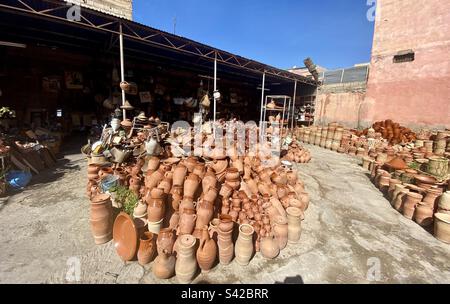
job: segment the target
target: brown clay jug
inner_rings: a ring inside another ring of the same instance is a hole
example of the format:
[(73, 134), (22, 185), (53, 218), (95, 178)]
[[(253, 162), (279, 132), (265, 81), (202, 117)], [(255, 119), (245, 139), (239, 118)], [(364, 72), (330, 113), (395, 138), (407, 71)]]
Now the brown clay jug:
[(183, 164), (178, 164), (175, 168), (173, 172), (173, 180), (172, 182), (174, 186), (183, 186), (184, 182), (186, 176), (188, 171), (186, 167), (187, 166), (181, 165)]
[(199, 229), (203, 227), (209, 223), (213, 217), (214, 207), (213, 203), (204, 199), (204, 200), (199, 202), (197, 205), (197, 211), (196, 228)]
[(177, 232), (178, 232), (178, 235), (191, 234), (194, 230), (197, 217), (195, 210), (187, 208), (183, 210), (183, 213), (181, 213), (180, 218), (179, 224)]
[(273, 232), (278, 244), (280, 250), (284, 249), (286, 247), (288, 240), (288, 223), (286, 218), (281, 216), (279, 216), (274, 219), (273, 230)]
[(200, 178), (196, 175), (192, 173), (190, 175), (185, 178), (184, 187), (184, 196), (190, 197), (194, 197), (194, 195), (200, 183)]
[(156, 277), (160, 279), (168, 279), (172, 277), (175, 273), (175, 266), (176, 260), (174, 255), (164, 250), (160, 252), (156, 258), (152, 267), (152, 271), (155, 276)]
[(199, 247), (196, 254), (198, 264), (202, 271), (206, 273), (210, 271), (214, 264), (216, 260), (217, 256), (217, 246), (215, 241), (210, 237), (210, 233), (206, 224), (201, 230), (201, 235)]
[(274, 259), (279, 253), (279, 247), (278, 243), (275, 238), (274, 235), (267, 235), (269, 236), (262, 237), (260, 243), (260, 251), (265, 258), (270, 259)]
[(138, 254), (137, 252), (138, 263), (141, 265), (145, 265), (151, 262), (154, 257), (155, 257), (156, 249), (156, 236), (152, 233), (148, 231), (146, 231), (141, 235), (139, 243)]
[(163, 254), (161, 253), (165, 252), (169, 254), (172, 254), (176, 236), (175, 231), (171, 228), (165, 228), (160, 230), (157, 239), (156, 244), (157, 242), (157, 248), (158, 254)]

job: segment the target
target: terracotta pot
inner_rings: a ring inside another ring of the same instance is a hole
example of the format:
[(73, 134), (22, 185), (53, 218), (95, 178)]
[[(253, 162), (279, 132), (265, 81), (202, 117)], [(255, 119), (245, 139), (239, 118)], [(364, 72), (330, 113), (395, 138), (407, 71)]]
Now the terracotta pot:
[(286, 218), (281, 216), (279, 216), (274, 219), (273, 230), (273, 232), (279, 246), (280, 251), (281, 250), (285, 248), (287, 244), (288, 240), (288, 223)]
[(193, 279), (197, 269), (197, 263), (195, 254), (195, 250), (196, 238), (191, 235), (187, 234), (179, 237), (177, 256), (175, 267), (175, 272), (177, 279), (179, 283), (190, 283)]
[(208, 226), (205, 225), (201, 230), (201, 235), (199, 247), (196, 254), (198, 264), (202, 271), (202, 272), (206, 273), (210, 271), (214, 264), (216, 260), (217, 256), (217, 246), (215, 241), (210, 237), (210, 233), (208, 230)]
[(260, 182), (257, 183), (259, 193), (262, 195), (269, 195), (271, 192), (268, 186), (267, 185), (267, 184)]
[(290, 207), (286, 209), (287, 214), (288, 228), (288, 242), (291, 243), (297, 243), (300, 239), (302, 230), (301, 227), (301, 222), (304, 218), (304, 215), (301, 209), (294, 207)]
[(165, 200), (163, 196), (158, 194), (160, 193), (154, 190), (160, 190), (162, 195), (163, 194), (164, 194), (161, 189), (154, 188), (151, 193), (151, 197), (147, 203), (147, 213), (148, 221), (153, 222), (159, 222), (164, 217), (165, 213)]
[(160, 162), (160, 161), (159, 157), (153, 156), (149, 158), (147, 166), (147, 170), (155, 171), (159, 168)]
[(174, 245), (176, 239), (176, 235), (174, 230), (171, 228), (165, 228), (160, 230), (157, 239), (157, 248), (158, 254), (163, 254), (161, 253), (165, 252), (169, 254), (172, 254)]
[(279, 247), (278, 243), (275, 238), (273, 234), (268, 236), (262, 237), (260, 243), (260, 250), (263, 256), (268, 259), (274, 259), (279, 253)]
[(111, 199), (110, 195), (106, 194), (100, 194), (92, 197), (90, 208), (90, 220), (91, 230), (96, 244), (102, 244), (107, 242), (112, 239), (113, 218), (113, 212)]
[(228, 222), (225, 226), (223, 223), (223, 216), (225, 215), (221, 215), (221, 221), (219, 225), (218, 234), (218, 241), (219, 259), (220, 263), (224, 265), (228, 265), (231, 261), (233, 258), (234, 249), (234, 245), (232, 239), (232, 231), (233, 223), (230, 219), (231, 226), (231, 230), (223, 230), (220, 228), (229, 227)]
[(246, 179), (244, 180), (248, 188), (253, 195), (259, 194), (258, 193), (258, 186), (254, 179), (253, 179), (249, 178), (251, 179)]
[(434, 210), (438, 209), (437, 208), (437, 205), (438, 199), (442, 194), (443, 193), (439, 190), (430, 188), (426, 190), (426, 193), (423, 200), (424, 203)]
[(177, 233), (178, 231), (178, 235), (192, 234), (193, 230), (194, 231), (196, 219), (197, 219), (197, 216), (194, 209), (191, 209), (185, 208), (181, 214), (178, 228)]
[(440, 199), (438, 204), (438, 208), (444, 210), (449, 210), (450, 212), (450, 191), (447, 191), (443, 193)]
[(203, 178), (205, 174), (205, 163), (197, 163), (194, 168), (193, 171), (193, 173), (197, 175), (200, 179), (204, 179)]
[(235, 180), (233, 181), (227, 180), (224, 182), (234, 190), (238, 190), (240, 188), (240, 184), (241, 184), (240, 180)]
[(402, 212), (403, 207), (403, 203), (406, 199), (406, 195), (409, 193), (409, 189), (405, 188), (403, 189), (401, 189), (396, 197), (394, 204), (394, 207), (397, 211)]
[(135, 218), (143, 218), (147, 217), (147, 204), (142, 202), (143, 201), (139, 201), (137, 205), (134, 209), (133, 216)]
[(183, 164), (185, 165), (188, 170), (189, 173), (192, 173), (195, 167), (198, 163), (198, 159), (196, 157), (192, 157), (192, 156), (184, 160)]
[(414, 192), (408, 192), (408, 194), (406, 194), (406, 198), (403, 203), (403, 207), (402, 208), (403, 214), (406, 218), (411, 219), (413, 218), (414, 212), (417, 204), (420, 203), (423, 197), (422, 195)]
[(158, 188), (163, 190), (163, 191), (166, 195), (169, 194), (172, 187), (172, 179), (166, 177), (159, 183)]
[(394, 207), (395, 202), (398, 194), (399, 194), (402, 189), (405, 189), (405, 186), (401, 184), (395, 184), (394, 191), (392, 193), (390, 202), (392, 207)]
[(178, 226), (180, 217), (180, 215), (178, 211), (175, 211), (172, 215), (169, 221), (169, 228), (174, 229), (176, 230)]
[(163, 224), (163, 219), (159, 220), (161, 221), (155, 222), (151, 222), (147, 220), (147, 223), (148, 231), (153, 233), (154, 234), (159, 234), (160, 231)]
[(151, 174), (150, 176), (147, 175), (145, 179), (145, 185), (148, 189), (152, 189), (156, 187), (157, 187), (158, 183), (164, 178), (165, 172), (161, 167), (160, 168), (152, 173)]
[(173, 172), (173, 182), (172, 180), (173, 185), (179, 186), (183, 186), (186, 175), (188, 171), (187, 167), (182, 164), (178, 164), (175, 168)]
[(436, 213), (434, 215), (434, 236), (441, 241), (446, 243), (450, 243), (450, 214)]
[(387, 193), (387, 198), (390, 202), (392, 200), (392, 196), (394, 192), (396, 184), (397, 185), (403, 183), (399, 180), (395, 179), (390, 178), (392, 179), (389, 179), (389, 187)]
[(88, 165), (88, 180), (93, 181), (95, 181), (99, 179), (99, 175), (100, 165), (93, 164), (89, 164), (91, 165)]
[(156, 277), (160, 279), (168, 279), (172, 277), (175, 273), (175, 265), (176, 261), (175, 256), (166, 252), (162, 252), (160, 253), (159, 253), (154, 262), (152, 266), (152, 271), (155, 276)]
[(198, 176), (192, 173), (190, 175), (186, 177), (184, 184), (184, 195), (190, 197), (194, 197), (194, 195), (197, 190), (201, 180), (200, 179)]
[(225, 172), (228, 166), (228, 160), (226, 159), (222, 159), (224, 160), (214, 160), (212, 166), (217, 176), (218, 175), (222, 173)]
[(223, 184), (220, 190), (219, 195), (223, 197), (221, 198), (228, 198), (232, 195), (233, 191), (233, 188), (230, 186), (226, 184)]
[(426, 227), (431, 225), (433, 221), (433, 217), (434, 211), (427, 203), (419, 202), (415, 209), (414, 216), (414, 221), (421, 226), (422, 226)]
[(196, 228), (200, 229), (201, 228), (207, 225), (211, 220), (212, 219), (214, 210), (214, 206), (211, 202), (204, 199), (204, 200), (198, 203), (197, 206), (197, 213)]
[(195, 210), (195, 204), (192, 197), (189, 197), (185, 196), (181, 201), (179, 208), (180, 215), (183, 214), (185, 209), (190, 209)]
[(204, 194), (203, 199), (210, 202), (215, 202), (216, 199), (218, 195), (218, 190), (215, 188), (211, 187), (206, 191), (208, 192), (204, 192)]
[(239, 227), (239, 234), (238, 238), (236, 242), (235, 251), (236, 260), (238, 264), (244, 266), (248, 264), (254, 252), (253, 241), (254, 228), (250, 225), (244, 224)]
[(112, 175), (114, 172), (112, 168), (110, 167), (101, 167), (99, 171), (98, 170), (98, 175), (100, 179), (102, 179), (106, 177), (108, 175)]
[(138, 263), (141, 265), (145, 265), (151, 262), (154, 257), (155, 257), (156, 249), (156, 237), (153, 233), (146, 231), (148, 232), (144, 232), (140, 238), (138, 253), (137, 252)]
[(211, 188), (215, 188), (217, 183), (216, 175), (211, 172), (207, 172), (203, 178), (202, 181), (202, 187), (203, 193), (205, 193)]
[(279, 200), (273, 197), (270, 200), (271, 204), (276, 208), (279, 214), (285, 218), (286, 218), (286, 212), (283, 206)]
[(297, 171), (293, 170), (289, 170), (287, 173), (288, 184), (292, 186), (294, 186), (297, 182), (298, 178), (298, 174)]

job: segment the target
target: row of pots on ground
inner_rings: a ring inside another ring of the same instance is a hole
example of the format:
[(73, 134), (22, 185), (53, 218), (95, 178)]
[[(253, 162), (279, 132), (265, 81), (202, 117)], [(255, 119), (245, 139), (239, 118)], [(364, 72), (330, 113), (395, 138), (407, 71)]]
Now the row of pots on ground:
[[(446, 243), (450, 243), (450, 191), (445, 191), (444, 185), (435, 185), (432, 179), (427, 179), (422, 175), (416, 174), (416, 185), (402, 181), (402, 175), (399, 176), (397, 171), (390, 173), (382, 168), (389, 169), (389, 168), (372, 161), (367, 169), (371, 171), (371, 178), (376, 187), (381, 191), (395, 209), (401, 213), (405, 217), (412, 220), (429, 231), (433, 231), (434, 236), (438, 239)], [(408, 175), (406, 181), (411, 182)]]

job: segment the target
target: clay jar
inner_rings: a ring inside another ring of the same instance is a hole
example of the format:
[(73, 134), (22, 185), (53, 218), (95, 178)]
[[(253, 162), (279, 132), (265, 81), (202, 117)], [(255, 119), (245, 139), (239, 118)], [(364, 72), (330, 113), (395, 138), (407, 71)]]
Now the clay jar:
[(214, 264), (216, 260), (217, 254), (217, 246), (215, 240), (211, 239), (210, 234), (208, 230), (208, 226), (204, 225), (201, 229), (201, 234), (200, 243), (196, 255), (198, 264), (202, 271), (202, 272), (206, 273), (210, 271)]
[(165, 214), (165, 208), (164, 193), (162, 189), (154, 188), (151, 192), (150, 199), (148, 199), (147, 204), (148, 205), (147, 210), (148, 221), (151, 222), (158, 222), (163, 219), (163, 218)]
[(428, 204), (423, 202), (419, 202), (416, 207), (415, 209), (414, 216), (414, 221), (421, 226), (426, 227), (431, 225), (433, 221), (433, 208), (428, 205)]
[(195, 167), (198, 163), (198, 159), (195, 157), (191, 157), (193, 156), (189, 157), (182, 163), (187, 167), (189, 173), (192, 173)]
[(148, 189), (152, 189), (155, 188), (164, 177), (165, 173), (165, 171), (160, 166), (160, 168), (152, 173), (151, 174), (150, 176), (147, 175), (145, 179), (145, 185)]
[(434, 210), (436, 209), (437, 201), (439, 197), (442, 193), (440, 190), (430, 188), (426, 190), (426, 193), (424, 197), (423, 202), (428, 205), (428, 206)]
[(184, 195), (190, 197), (194, 197), (194, 195), (200, 183), (200, 178), (195, 174), (191, 173), (190, 175), (186, 177), (184, 184)]
[(144, 232), (140, 238), (138, 253), (137, 252), (138, 263), (141, 265), (145, 265), (151, 262), (151, 261), (154, 257), (156, 252), (156, 237), (153, 233), (146, 231), (148, 232)]
[(92, 181), (96, 181), (99, 177), (98, 172), (99, 174), (100, 166), (95, 164), (91, 164), (89, 165), (88, 166), (88, 180)]
[(204, 177), (205, 173), (205, 164), (203, 163), (197, 163), (194, 168), (193, 171), (193, 173), (197, 175), (201, 180)]
[(233, 226), (234, 224), (230, 215), (219, 215), (220, 222), (218, 226), (218, 239), (219, 259), (220, 263), (224, 265), (228, 265), (233, 258), (234, 249), (234, 245), (232, 239)]
[(179, 208), (181, 201), (183, 197), (183, 187), (181, 186), (177, 186), (173, 185), (169, 196), (170, 200), (169, 202), (172, 204), (172, 208), (175, 210), (179, 210)]
[(218, 194), (218, 190), (216, 188), (212, 187), (210, 187), (204, 194), (203, 199), (210, 202), (215, 202), (216, 199)]
[(221, 187), (219, 194), (223, 198), (225, 199), (230, 197), (231, 196), (233, 192), (233, 188), (230, 186), (226, 184), (223, 184)]
[(435, 213), (434, 216), (434, 236), (441, 241), (446, 243), (450, 243), (450, 216), (449, 214), (439, 213)]
[(299, 208), (293, 207), (288, 207), (286, 210), (287, 214), (288, 230), (288, 242), (291, 243), (297, 243), (300, 239), (302, 230), (301, 227), (301, 222), (304, 218), (303, 212)]
[(210, 188), (215, 188), (217, 182), (215, 174), (209, 171), (209, 172), (206, 173), (202, 180), (202, 187), (203, 193), (207, 193)]
[(253, 244), (253, 240), (254, 228), (247, 224), (242, 224), (239, 228), (239, 234), (238, 238), (236, 242), (235, 251), (236, 260), (238, 264), (243, 266), (248, 264), (252, 256), (254, 251)]
[(279, 253), (279, 247), (278, 243), (275, 238), (274, 235), (269, 235), (261, 238), (260, 243), (260, 250), (263, 256), (268, 259), (274, 259)]
[[(155, 276), (156, 277), (160, 279), (168, 279), (172, 277), (174, 275), (175, 271), (175, 265), (176, 261), (175, 257), (171, 254), (168, 253), (164, 250), (159, 253), (154, 262), (152, 266), (152, 271)], [(159, 246), (158, 249), (159, 251)]]
[(288, 223), (285, 217), (279, 216), (274, 219), (273, 230), (274, 235), (276, 238), (280, 250), (284, 249), (286, 247), (288, 240)]
[(396, 197), (395, 201), (394, 202), (394, 207), (397, 211), (402, 212), (403, 204), (403, 203), (406, 199), (406, 195), (409, 193), (409, 189), (405, 188), (403, 189), (401, 189)]
[(225, 177), (226, 181), (235, 181), (240, 179), (240, 174), (238, 170), (239, 169), (233, 168), (228, 168), (226, 172), (226, 173)]
[(181, 201), (180, 205), (179, 206), (179, 210), (180, 214), (183, 214), (185, 209), (195, 209), (195, 205), (192, 197), (187, 197), (185, 196)]
[(100, 194), (93, 197), (91, 201), (90, 214), (90, 218), (91, 230), (96, 244), (104, 244), (112, 239), (113, 215), (112, 203), (109, 194)]
[(179, 186), (183, 186), (186, 175), (188, 171), (187, 167), (181, 164), (178, 164), (175, 168), (173, 172), (173, 182), (172, 180), (173, 185)]
[(178, 235), (192, 234), (192, 233), (194, 229), (197, 216), (194, 209), (185, 208), (180, 216), (180, 219), (178, 229)]
[(408, 192), (408, 194), (406, 194), (406, 198), (403, 203), (403, 214), (406, 218), (411, 219), (413, 218), (414, 212), (417, 204), (422, 201), (423, 196), (420, 194), (413, 192)]
[(288, 184), (292, 186), (293, 186), (297, 183), (298, 177), (297, 172), (293, 170), (289, 170), (287, 173)]
[(177, 254), (177, 258), (175, 266), (175, 271), (177, 279), (180, 283), (190, 283), (193, 279), (197, 269), (197, 263), (196, 259), (195, 250), (196, 238), (189, 234), (187, 234), (179, 237)]
[(158, 188), (163, 190), (163, 191), (166, 195), (169, 194), (172, 187), (172, 179), (166, 177), (159, 183)]
[(395, 184), (394, 191), (392, 193), (390, 202), (392, 207), (394, 207), (394, 204), (396, 200), (397, 196), (403, 188), (404, 190), (405, 188), (405, 186), (401, 184)]
[(287, 178), (286, 174), (279, 173), (277, 172), (273, 172), (271, 176), (271, 180), (276, 184), (287, 184)]
[(214, 208), (214, 204), (211, 202), (204, 199), (197, 204), (197, 213), (196, 228), (199, 229), (208, 224), (211, 220), (213, 216)]
[(176, 236), (175, 231), (171, 228), (164, 228), (159, 231), (159, 232), (156, 243), (157, 243), (157, 248), (158, 254), (163, 254), (161, 253), (165, 252), (169, 254), (172, 254)]
[(160, 163), (160, 159), (157, 157), (155, 156), (153, 156), (149, 158), (147, 166), (147, 170), (156, 171), (159, 167)]

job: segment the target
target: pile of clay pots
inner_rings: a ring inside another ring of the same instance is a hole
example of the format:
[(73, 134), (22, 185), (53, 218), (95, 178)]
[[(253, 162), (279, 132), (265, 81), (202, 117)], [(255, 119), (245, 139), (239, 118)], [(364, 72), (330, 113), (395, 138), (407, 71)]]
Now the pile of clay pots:
[(383, 139), (385, 139), (392, 145), (403, 143), (408, 143), (416, 139), (416, 134), (410, 129), (402, 126), (398, 123), (396, 123), (389, 119), (383, 121), (375, 122), (371, 128), (364, 129), (363, 131), (358, 131), (355, 133), (358, 137), (363, 136), (369, 137), (371, 132), (375, 132), (380, 134)]
[(393, 207), (405, 217), (414, 221), (418, 224), (434, 234), (435, 237), (444, 242), (450, 243), (450, 185), (448, 177), (440, 180), (433, 176), (408, 167), (405, 159), (409, 160), (410, 156), (409, 152), (402, 152), (391, 158), (387, 158), (383, 161), (368, 158), (364, 158), (363, 167), (371, 172), (371, 179), (376, 186), (390, 202)]
[(311, 154), (309, 150), (298, 144), (297, 143), (295, 139), (288, 147), (288, 149), (287, 154), (282, 158), (291, 162), (300, 163), (307, 163), (311, 161)]
[[(309, 204), (309, 196), (295, 168), (283, 166), (280, 158), (259, 152), (267, 147), (256, 143), (249, 152), (249, 145), (245, 146), (246, 153), (238, 153), (237, 145), (232, 145), (226, 150), (209, 143), (211, 137), (204, 134), (180, 133), (176, 144), (189, 144), (199, 135), (203, 143), (201, 156), (194, 156), (198, 150), (188, 156), (175, 157), (167, 152), (176, 149), (164, 149), (160, 155), (148, 155), (130, 156), (126, 162), (98, 164), (92, 163), (88, 165), (88, 181), (87, 193), (91, 201), (91, 228), (96, 244), (102, 244), (113, 239), (115, 249), (120, 258), (125, 261), (137, 260), (142, 266), (152, 262), (152, 272), (156, 278), (167, 279), (175, 275), (181, 284), (193, 281), (198, 268), (207, 273), (218, 263), (227, 266), (234, 258), (239, 265), (247, 265), (258, 252), (265, 258), (273, 259), (290, 243), (298, 243), (301, 235), (301, 223)], [(123, 207), (115, 200), (115, 194), (108, 191), (106, 186), (110, 180), (129, 189), (139, 198), (132, 212), (115, 214)], [(288, 151), (293, 161), (310, 161), (310, 153), (293, 143)]]

